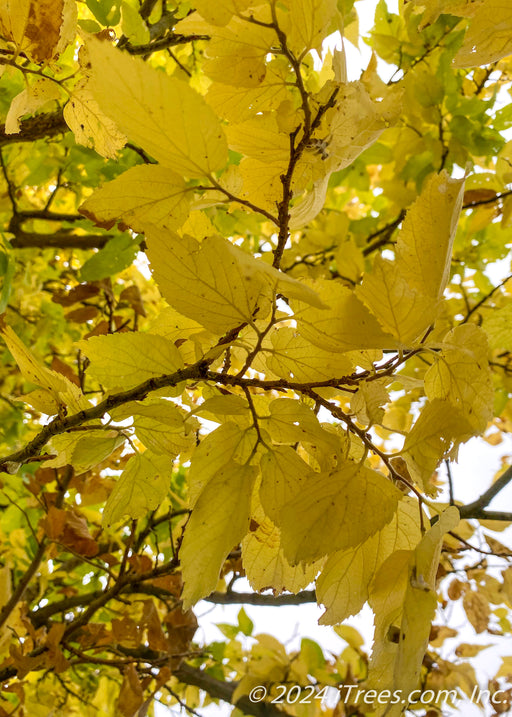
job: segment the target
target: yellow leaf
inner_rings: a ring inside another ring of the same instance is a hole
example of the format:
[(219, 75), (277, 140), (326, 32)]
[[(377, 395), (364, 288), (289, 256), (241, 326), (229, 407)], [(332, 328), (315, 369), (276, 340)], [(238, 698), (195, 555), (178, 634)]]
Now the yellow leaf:
[(259, 207), (271, 213), (275, 214), (277, 205), (282, 199), (282, 183), (280, 178), (285, 168), (281, 160), (274, 161), (262, 162), (251, 157), (247, 157), (242, 160), (239, 166), (240, 174), (243, 183), (243, 187), (238, 196), (241, 198), (249, 200)]
[(488, 350), (486, 334), (481, 328), (473, 324), (465, 324), (455, 328), (444, 337), (442, 349), (435, 362), (425, 374), (425, 393), (430, 400), (438, 398), (446, 401), (459, 411), (473, 428), (474, 433), (482, 433), (493, 416), (492, 410), (494, 394), (491, 373), (487, 358)]
[(118, 220), (138, 232), (143, 232), (147, 225), (166, 226), (174, 230), (182, 225), (189, 213), (189, 200), (186, 185), (183, 178), (168, 168), (156, 165), (140, 165), (131, 168), (120, 176), (99, 189), (81, 205), (79, 212), (108, 229)]
[(299, 335), (293, 328), (281, 326), (275, 329), (270, 335), (272, 350), (266, 349), (265, 353), (269, 354), (266, 360), (267, 367), (274, 374), (287, 380), (294, 379), (301, 382), (323, 381), (350, 375), (353, 370), (353, 363), (346, 356), (329, 352), (315, 346)]
[(512, 351), (512, 302), (499, 309), (494, 310), (490, 315), (486, 315), (483, 324), (483, 328), (487, 334), (489, 339), (489, 344), (492, 349), (500, 348), (505, 350)]
[[(248, 22), (238, 17), (233, 17), (226, 26), (222, 27), (217, 24), (211, 25), (194, 12), (177, 25), (177, 33), (206, 35), (210, 38), (205, 49), (206, 59), (203, 65), (204, 73), (215, 82), (252, 89), (258, 86), (266, 77), (266, 57), (276, 38), (274, 30), (262, 24)], [(251, 15), (262, 23), (271, 21), (270, 7), (260, 4), (258, 8), (251, 9)], [(207, 14), (211, 17), (217, 14), (216, 4), (208, 3), (210, 9)]]
[[(289, 11), (289, 16), (282, 16), (285, 22), (284, 27), (287, 34), (287, 43), (296, 56), (303, 56), (307, 50), (315, 49), (321, 52), (323, 41), (331, 28), (331, 33), (339, 28), (341, 18), (338, 14), (336, 0), (286, 0), (285, 5)], [(338, 23), (333, 23), (334, 19), (338, 19)]]
[(29, 86), (16, 96), (12, 101), (7, 114), (5, 122), (5, 130), (6, 134), (14, 134), (20, 132), (20, 126), (19, 122), (20, 118), (26, 114), (32, 114), (37, 110), (42, 109), (49, 101), (60, 99), (62, 92), (59, 86), (47, 78), (40, 78), (34, 84)]
[(218, 0), (214, 3), (211, 3), (210, 0), (197, 0), (194, 5), (195, 9), (209, 22), (213, 24), (222, 26), (227, 24), (231, 19), (234, 14), (240, 13), (247, 9), (252, 4), (252, 0)]
[(189, 502), (193, 506), (209, 481), (227, 464), (236, 462), (240, 464), (245, 463), (251, 455), (258, 439), (256, 432), (253, 428), (244, 430), (236, 423), (228, 422), (208, 434), (200, 443), (194, 452), (188, 474)]
[(406, 346), (425, 333), (425, 331), (434, 320), (437, 312), (437, 304), (431, 297), (422, 295), (409, 285), (408, 276), (400, 273), (401, 263), (395, 263), (378, 256), (373, 266), (371, 273), (365, 274), (362, 284), (356, 288), (356, 296), (363, 301), (377, 319), (385, 331), (390, 333)]
[(512, 7), (507, 0), (485, 0), (476, 10), (466, 33), (463, 44), (455, 57), (454, 62), (455, 67), (471, 67), (490, 64), (512, 54)]
[(434, 175), (427, 180), (421, 193), (407, 213), (397, 240), (395, 265), (397, 273), (406, 278), (410, 288), (416, 290), (420, 296), (429, 297), (433, 302), (437, 302), (443, 294), (449, 275), (452, 246), (463, 197), (464, 180), (451, 179), (445, 170), (438, 175)]
[[(134, 417), (134, 424), (137, 436), (147, 448), (156, 454), (163, 454), (171, 457), (175, 457), (180, 454), (187, 453), (195, 446), (196, 439), (193, 429), (198, 427), (197, 421), (184, 423), (186, 412), (168, 400), (159, 400), (144, 404), (137, 403), (131, 410)], [(182, 454), (182, 461), (186, 459)]]
[(256, 513), (257, 528), (251, 530), (242, 541), (242, 560), (247, 579), (254, 590), (272, 589), (274, 594), (279, 594), (286, 590), (295, 594), (312, 583), (319, 569), (318, 562), (308, 566), (300, 565), (292, 567), (286, 559), (281, 546), (281, 537), (279, 529), (263, 514)]
[(75, 412), (91, 406), (77, 386), (60, 373), (48, 368), (32, 354), (17, 336), (11, 327), (4, 324), (0, 320), (0, 333), (25, 379), (41, 387), (47, 395), (38, 398), (46, 398), (50, 407), (54, 401), (57, 406), (67, 406)]
[(431, 494), (437, 491), (431, 482), (432, 475), (440, 462), (453, 446), (468, 439), (474, 432), (472, 427), (467, 418), (445, 401), (437, 399), (424, 405), (419, 417), (410, 432), (407, 436), (402, 450), (402, 454), (407, 463), (410, 472), (415, 481), (419, 483), (426, 492)]
[(108, 499), (103, 512), (103, 523), (108, 526), (126, 517), (137, 519), (158, 507), (166, 495), (169, 488), (173, 463), (172, 458), (165, 456), (157, 456), (147, 451), (145, 453), (133, 455), (128, 462), (126, 468), (118, 479), (113, 490)]
[(193, 363), (199, 360), (217, 341), (217, 337), (195, 321), (178, 313), (173, 307), (165, 307), (149, 325), (149, 333), (163, 336), (171, 342), (177, 345), (185, 363)]
[(56, 468), (72, 464), (76, 475), (84, 472), (99, 464), (111, 454), (114, 450), (125, 442), (125, 436), (121, 435), (116, 431), (105, 431), (93, 430), (89, 431), (58, 435), (51, 439), (51, 452), (55, 453), (56, 457), (45, 462), (45, 468)]
[[(401, 690), (401, 694), (408, 695), (418, 686), (422, 662), (428, 643), (429, 635), (437, 604), (436, 588), (435, 582), (444, 534), (455, 528), (460, 520), (457, 508), (451, 506), (440, 515), (438, 521), (423, 537), (414, 552), (404, 602), (396, 662), (394, 669), (394, 688)], [(389, 713), (390, 717), (402, 714), (402, 705), (393, 705)]]
[(270, 416), (261, 418), (260, 422), (275, 443), (293, 444), (297, 442), (319, 446), (323, 452), (343, 454), (343, 447), (338, 437), (334, 434), (323, 429), (317, 417), (311, 408), (293, 399), (277, 398), (269, 404)]
[[(380, 688), (384, 685), (391, 690), (400, 690), (405, 699), (417, 687), (421, 666), (428, 641), (431, 624), (437, 603), (435, 588), (435, 581), (444, 535), (455, 528), (459, 521), (459, 512), (453, 505), (440, 515), (437, 522), (424, 536), (414, 550), (400, 550), (393, 553), (381, 566), (370, 588), (370, 604), (375, 614), (375, 639), (366, 686)], [(377, 711), (378, 716), (384, 714), (396, 717), (403, 712), (403, 704), (390, 704), (386, 706), (380, 706)]]
[(227, 130), (227, 137), (230, 148), (240, 153), (264, 163), (281, 163), (281, 172), (285, 171), (290, 153), (290, 139), (288, 134), (279, 131), (275, 115), (268, 113), (256, 116), (254, 119), (229, 126)]
[(117, 124), (104, 113), (93, 95), (89, 80), (83, 78), (73, 89), (70, 99), (64, 108), (63, 115), (67, 125), (73, 132), (77, 143), (92, 148), (101, 155), (105, 157), (115, 159), (118, 151), (126, 144), (126, 138), (119, 130)]
[(351, 409), (356, 415), (359, 421), (368, 424), (381, 424), (385, 412), (383, 406), (389, 402), (390, 398), (385, 386), (386, 381), (378, 381), (363, 381), (360, 383), (356, 393), (351, 397)]
[(409, 550), (415, 548), (421, 538), (419, 523), (419, 508), (416, 500), (405, 498), (398, 505), (398, 509), (388, 524), (381, 530), (358, 546), (337, 552), (329, 556), (316, 583), (316, 593), (318, 602), (326, 605), (326, 610), (319, 620), (320, 624), (330, 625), (341, 622), (350, 616), (358, 613), (368, 599), (370, 584), (381, 565), (396, 550)]
[(287, 62), (281, 58), (277, 58), (266, 64), (266, 70), (265, 79), (256, 87), (249, 87), (224, 84), (221, 79), (211, 85), (207, 93), (206, 98), (208, 103), (218, 115), (226, 119), (231, 123), (243, 122), (254, 116), (259, 112), (263, 112), (274, 109), (289, 98), (286, 86), (289, 69)]
[(272, 451), (267, 451), (261, 459), (260, 466), (262, 478), (260, 486), (260, 498), (262, 506), (267, 516), (274, 521), (278, 520), (280, 512), (283, 506), (298, 495), (306, 485), (308, 480), (313, 480), (315, 475), (312, 470), (299, 456), (295, 450), (288, 446), (274, 446)]
[(248, 465), (242, 466), (231, 461), (218, 471), (206, 485), (195, 505), (188, 523), (180, 550), (180, 559), (184, 584), (182, 596), (183, 610), (187, 610), (200, 599), (207, 596), (215, 589), (223, 563), (232, 548), (238, 544), (248, 531), (252, 490), (256, 475), (256, 468)]
[(383, 348), (396, 348), (398, 344), (397, 340), (389, 334), (384, 333), (376, 319), (352, 291), (340, 284), (325, 280), (321, 280), (312, 284), (323, 303), (327, 305), (327, 309), (319, 310), (315, 307), (292, 304), (297, 322), (298, 331), (308, 341), (326, 351), (333, 352), (344, 352), (353, 350)]
[[(401, 93), (395, 88), (387, 89), (379, 101), (374, 100), (362, 82), (358, 81), (340, 85), (329, 83), (321, 90), (327, 100), (334, 90), (338, 89), (335, 106), (327, 111), (303, 159), (304, 163), (312, 165), (313, 181), (348, 166), (368, 147), (375, 142), (385, 129), (397, 121), (401, 107)], [(324, 152), (318, 153), (318, 142), (325, 144)]]
[(309, 562), (342, 549), (357, 546), (377, 532), (393, 518), (401, 493), (384, 475), (355, 463), (347, 463), (338, 470), (327, 473), (314, 474), (299, 494), (287, 503), (282, 509), (278, 523), (281, 530), (285, 555), (292, 565), (302, 561)]
[(201, 96), (180, 80), (167, 76), (164, 72), (153, 69), (141, 60), (131, 57), (105, 43), (90, 37), (87, 46), (92, 64), (91, 83), (95, 97), (103, 111), (114, 120), (121, 131), (158, 161), (179, 173), (192, 177), (199, 177), (223, 168), (227, 160), (227, 145), (220, 122)]
[(305, 285), (277, 271), (267, 264), (253, 257), (219, 236), (207, 237), (200, 243), (191, 237), (181, 236), (153, 228), (147, 232), (148, 252), (155, 278), (163, 295), (170, 304), (184, 315), (198, 322), (211, 331), (221, 335), (242, 323), (252, 323), (254, 318), (262, 319), (269, 313), (270, 298), (277, 289), (287, 296), (297, 296), (316, 305), (322, 305), (315, 292)]
[(137, 385), (151, 378), (174, 373), (183, 366), (182, 357), (174, 344), (163, 337), (144, 333), (118, 333), (105, 336), (99, 336), (78, 342), (77, 346), (91, 360), (87, 372), (108, 388), (120, 387), (127, 389)]

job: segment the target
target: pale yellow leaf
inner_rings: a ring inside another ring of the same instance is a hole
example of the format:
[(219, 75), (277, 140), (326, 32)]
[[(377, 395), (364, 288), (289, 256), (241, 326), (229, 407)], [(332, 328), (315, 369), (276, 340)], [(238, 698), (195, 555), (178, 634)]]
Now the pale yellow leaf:
[[(459, 514), (457, 508), (450, 506), (440, 515), (438, 520), (423, 537), (414, 552), (405, 596), (396, 661), (394, 669), (394, 688), (400, 690), (403, 695), (409, 694), (418, 687), (421, 667), (428, 643), (429, 635), (437, 604), (436, 587), (435, 583), (444, 535), (455, 528), (459, 522)], [(394, 705), (389, 713), (392, 716), (402, 714), (401, 705)]]
[(280, 131), (274, 114), (267, 113), (256, 116), (251, 120), (228, 126), (227, 135), (229, 146), (235, 151), (264, 163), (280, 163), (284, 172), (290, 153), (290, 137), (285, 133)]
[(173, 343), (161, 336), (144, 333), (118, 333), (105, 336), (99, 336), (78, 342), (77, 345), (90, 361), (87, 373), (109, 388), (120, 387), (128, 389), (151, 378), (174, 373), (183, 366), (183, 361), (179, 351)]
[(249, 528), (251, 497), (256, 474), (256, 467), (230, 462), (218, 471), (205, 486), (194, 507), (186, 528), (180, 551), (180, 559), (184, 584), (182, 596), (184, 610), (188, 609), (200, 599), (207, 596), (215, 589), (223, 563), (230, 551), (242, 540)]
[(279, 106), (282, 102), (288, 99), (286, 83), (289, 70), (287, 62), (280, 58), (276, 58), (266, 65), (266, 72), (265, 79), (256, 87), (248, 87), (225, 84), (221, 81), (212, 83), (206, 95), (207, 102), (219, 116), (223, 117), (233, 124), (245, 121), (261, 112), (267, 111)]
[(455, 57), (454, 62), (455, 67), (472, 67), (490, 64), (512, 54), (512, 6), (508, 0), (486, 0), (478, 6), (472, 18), (462, 46)]
[(198, 427), (197, 421), (183, 422), (188, 413), (169, 400), (159, 400), (144, 404), (138, 404), (132, 409), (136, 434), (143, 444), (155, 454), (163, 454), (171, 457), (175, 457), (181, 454), (190, 452), (195, 445), (196, 439), (193, 429)]
[(242, 542), (242, 559), (247, 578), (252, 588), (258, 591), (271, 588), (274, 594), (279, 594), (286, 590), (294, 594), (307, 587), (314, 580), (319, 568), (319, 564), (291, 566), (285, 558), (281, 545), (281, 537), (279, 529), (273, 524), (271, 520), (263, 515), (256, 514), (256, 521), (251, 521), (257, 523), (257, 527), (251, 529)]
[(381, 529), (393, 518), (401, 493), (384, 475), (355, 463), (347, 463), (338, 470), (327, 473), (314, 474), (300, 493), (283, 507), (277, 523), (282, 532), (282, 541), (286, 556), (293, 565), (301, 561), (310, 562), (341, 549), (357, 546)]
[(170, 484), (172, 469), (172, 458), (163, 455), (157, 456), (147, 451), (142, 454), (136, 454), (131, 457), (108, 499), (103, 512), (103, 523), (108, 526), (126, 517), (134, 520), (145, 516), (148, 512), (157, 508), (167, 494)]
[(409, 287), (416, 290), (420, 296), (429, 297), (435, 304), (443, 294), (449, 275), (452, 246), (463, 197), (464, 180), (453, 179), (444, 171), (438, 175), (434, 175), (427, 180), (420, 195), (408, 211), (397, 240), (396, 249), (396, 270), (401, 276), (406, 277)]
[(368, 424), (380, 424), (384, 416), (384, 407), (390, 400), (389, 394), (386, 388), (386, 381), (360, 381), (357, 391), (351, 398), (351, 411), (355, 413), (359, 421)]
[[(321, 52), (323, 41), (331, 28), (331, 33), (339, 28), (340, 17), (337, 12), (337, 0), (286, 0), (285, 5), (288, 9), (290, 15), (282, 17), (285, 22), (284, 26), (287, 33), (289, 46), (297, 56), (302, 56), (307, 50), (315, 49)], [(339, 23), (333, 23), (336, 18)]]
[(92, 92), (89, 80), (85, 78), (78, 82), (72, 92), (69, 100), (64, 109), (63, 115), (67, 125), (73, 132), (77, 143), (92, 148), (102, 156), (115, 159), (118, 151), (126, 144), (126, 137), (120, 132), (116, 123), (102, 111)]
[(195, 9), (209, 22), (213, 24), (222, 26), (227, 24), (231, 20), (232, 16), (244, 11), (252, 4), (252, 0), (216, 0), (215, 4), (209, 0), (197, 0), (194, 5)]
[(491, 314), (486, 316), (483, 322), (483, 328), (488, 336), (489, 344), (492, 349), (496, 349), (500, 348), (505, 350), (512, 351), (512, 302), (498, 309), (494, 310)]
[(252, 323), (254, 318), (262, 319), (268, 314), (270, 297), (278, 290), (291, 297), (295, 296), (320, 306), (321, 302), (311, 288), (279, 272), (264, 262), (253, 257), (219, 236), (207, 237), (200, 243), (190, 236), (183, 237), (153, 228), (147, 232), (148, 254), (155, 278), (163, 295), (170, 304), (181, 313), (199, 323), (211, 331), (222, 335), (227, 331), (244, 323)]
[(330, 352), (344, 352), (354, 350), (384, 348), (395, 348), (399, 345), (396, 339), (383, 331), (377, 320), (351, 290), (337, 283), (325, 280), (320, 280), (311, 284), (323, 303), (329, 307), (324, 309), (292, 303), (299, 333), (312, 344)]
[[(428, 530), (414, 550), (400, 550), (393, 553), (381, 566), (370, 588), (370, 604), (375, 614), (375, 638), (366, 687), (378, 688), (383, 685), (392, 690), (400, 690), (405, 699), (416, 688), (437, 602), (435, 590), (435, 581), (444, 535), (455, 528), (459, 521), (459, 512), (453, 505), (442, 513), (434, 526)], [(389, 714), (396, 717), (403, 712), (403, 703), (377, 706), (377, 715)]]
[(450, 404), (438, 398), (424, 406), (417, 421), (407, 436), (402, 450), (402, 454), (407, 463), (410, 472), (415, 481), (420, 484), (425, 492), (433, 494), (436, 490), (431, 481), (432, 476), (439, 463), (447, 454), (453, 446), (465, 441), (474, 433), (472, 426), (464, 416)]
[(186, 83), (154, 69), (140, 59), (131, 57), (107, 44), (90, 37), (87, 46), (92, 64), (91, 83), (95, 97), (103, 111), (114, 120), (121, 131), (158, 161), (179, 173), (192, 177), (199, 177), (223, 168), (227, 160), (227, 144), (219, 121), (202, 97), (189, 87)]
[(482, 433), (493, 416), (492, 412), (494, 393), (491, 372), (487, 358), (488, 350), (486, 333), (482, 329), (474, 324), (462, 324), (451, 331), (443, 338), (442, 351), (438, 354), (437, 359), (425, 374), (425, 392), (428, 398), (432, 400), (436, 398), (445, 400), (455, 408), (473, 428), (475, 433)]
[(68, 465), (72, 465), (76, 475), (86, 472), (106, 459), (114, 450), (125, 442), (125, 436), (116, 431), (106, 431), (92, 431), (78, 432), (69, 434), (65, 433), (56, 436), (51, 440), (50, 451), (56, 454), (55, 458), (45, 461), (45, 468), (56, 468)]
[(278, 376), (287, 380), (294, 379), (300, 382), (325, 381), (351, 375), (354, 365), (346, 355), (330, 352), (315, 346), (298, 334), (293, 328), (281, 326), (275, 329), (270, 335), (272, 350), (266, 349), (267, 356), (266, 361), (268, 369)]
[(358, 546), (337, 552), (329, 556), (316, 583), (316, 593), (318, 602), (324, 604), (327, 609), (318, 622), (325, 625), (339, 623), (360, 611), (369, 596), (369, 586), (381, 565), (396, 550), (407, 550), (414, 549), (421, 539), (419, 520), (419, 508), (415, 499), (405, 498), (399, 502), (397, 511), (388, 524), (381, 530)]
[(390, 333), (406, 346), (422, 336), (435, 319), (437, 311), (437, 302), (429, 296), (424, 296), (409, 285), (408, 276), (400, 273), (401, 265), (382, 258), (378, 256), (373, 266), (371, 273), (365, 274), (362, 284), (356, 288), (356, 296), (363, 301), (377, 319), (385, 331)]
[(283, 506), (298, 495), (306, 485), (309, 480), (313, 480), (315, 475), (310, 467), (300, 457), (295, 450), (288, 446), (274, 446), (272, 450), (265, 453), (262, 457), (260, 463), (261, 476), (260, 493), (259, 493), (262, 506), (267, 516), (274, 521), (278, 520), (280, 512)]
[(47, 396), (39, 395), (39, 399), (46, 399), (50, 407), (54, 401), (57, 407), (67, 406), (73, 413), (91, 406), (78, 387), (62, 374), (47, 367), (37, 358), (28, 349), (18, 337), (10, 326), (5, 325), (0, 320), (0, 333), (25, 379), (41, 387)]
[(203, 438), (194, 452), (188, 474), (189, 502), (193, 506), (209, 481), (227, 464), (236, 462), (240, 464), (245, 463), (251, 455), (258, 439), (255, 428), (243, 429), (234, 422), (227, 422)]
[(189, 213), (189, 196), (184, 179), (168, 168), (157, 165), (140, 165), (132, 168), (94, 192), (80, 207), (80, 212), (105, 228), (111, 228), (117, 219), (137, 232), (143, 232), (147, 225), (166, 226), (174, 230), (182, 225)]

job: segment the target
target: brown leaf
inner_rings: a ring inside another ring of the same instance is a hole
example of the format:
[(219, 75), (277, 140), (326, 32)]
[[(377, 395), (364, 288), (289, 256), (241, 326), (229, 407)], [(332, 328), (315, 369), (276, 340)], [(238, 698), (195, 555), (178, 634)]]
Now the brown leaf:
[(80, 308), (73, 310), (65, 314), (65, 318), (70, 321), (77, 323), (84, 323), (92, 320), (99, 314), (99, 309), (95, 306), (85, 306)]
[(488, 625), (490, 614), (491, 613), (489, 603), (484, 599), (480, 593), (473, 591), (469, 591), (464, 594), (463, 601), (463, 606), (469, 621), (477, 633), (481, 633), (485, 631)]
[(126, 288), (121, 292), (120, 296), (120, 300), (128, 302), (135, 313), (142, 316), (146, 316), (140, 291), (136, 285), (133, 285)]
[(87, 557), (97, 555), (98, 551), (98, 543), (94, 539), (89, 532), (87, 523), (84, 517), (76, 511), (64, 510), (51, 506), (44, 522), (45, 527), (48, 537), (66, 547), (72, 548), (74, 552)]
[[(168, 613), (165, 619), (165, 623), (167, 628), (171, 654), (179, 656), (183, 655), (189, 651), (191, 642), (198, 626), (197, 620), (192, 610), (186, 612), (182, 612), (181, 607), (177, 607)], [(176, 668), (181, 660), (181, 656), (178, 659), (171, 661), (171, 668)]]
[(476, 203), (492, 199), (497, 195), (497, 191), (487, 188), (481, 188), (479, 189), (470, 189), (464, 192), (464, 196), (463, 203), (468, 204)]
[(51, 367), (53, 370), (68, 378), (71, 382), (80, 387), (80, 380), (76, 373), (72, 369), (69, 365), (60, 360), (57, 356), (53, 356)]
[(142, 687), (134, 665), (130, 664), (125, 670), (122, 684), (120, 690), (117, 706), (119, 713), (125, 717), (135, 717), (139, 709), (144, 701)]
[(456, 600), (460, 598), (467, 588), (467, 585), (461, 582), (457, 579), (454, 579), (450, 584), (447, 591), (448, 597), (452, 600)]
[(112, 629), (112, 633), (116, 642), (124, 647), (130, 648), (134, 648), (138, 647), (141, 641), (141, 631), (138, 625), (131, 619), (125, 616), (121, 619), (114, 619), (111, 625)]
[(169, 648), (169, 643), (163, 631), (158, 613), (152, 600), (145, 600), (143, 603), (143, 608), (142, 625), (147, 631), (147, 638), (149, 646), (152, 650), (167, 652)]
[(72, 306), (73, 304), (84, 301), (98, 295), (100, 290), (99, 286), (93, 283), (84, 283), (78, 285), (67, 291), (58, 291), (53, 294), (52, 301), (66, 307)]

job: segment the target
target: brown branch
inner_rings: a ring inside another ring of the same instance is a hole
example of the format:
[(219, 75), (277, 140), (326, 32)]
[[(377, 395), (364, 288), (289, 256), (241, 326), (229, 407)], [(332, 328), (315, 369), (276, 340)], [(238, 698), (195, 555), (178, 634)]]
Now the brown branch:
[(178, 370), (174, 373), (152, 378), (126, 391), (111, 395), (97, 405), (63, 418), (56, 417), (49, 423), (23, 448), (5, 457), (0, 460), (0, 471), (11, 472), (20, 464), (28, 462), (38, 456), (41, 450), (53, 436), (60, 434), (103, 416), (115, 407), (134, 401), (143, 400), (148, 394), (161, 388), (174, 386), (185, 380), (204, 378), (207, 372), (208, 365), (207, 361), (202, 360), (186, 368)]
[[(238, 683), (236, 682), (225, 682), (216, 679), (201, 670), (191, 666), (186, 663), (182, 663), (181, 665), (173, 674), (180, 682), (197, 687), (208, 693), (212, 697), (230, 703)], [(279, 709), (273, 704), (266, 702), (255, 703), (250, 701), (249, 697), (243, 696), (236, 702), (236, 707), (245, 714), (255, 717), (284, 717), (287, 713)]]
[(10, 245), (14, 249), (37, 248), (44, 249), (48, 248), (61, 249), (77, 249), (81, 250), (98, 249), (103, 248), (113, 235), (104, 235), (86, 234), (82, 235), (65, 232), (57, 232), (49, 234), (45, 234), (30, 232), (18, 231), (10, 241)]
[(481, 299), (470, 309), (461, 323), (463, 324), (467, 322), (469, 318), (501, 288), (512, 278), (512, 274), (509, 275), (497, 285)]
[(129, 43), (125, 44), (122, 49), (126, 50), (130, 55), (150, 55), (151, 53), (172, 47), (200, 40), (208, 40), (211, 38), (206, 35), (182, 35), (172, 33), (164, 37), (144, 45), (138, 45), (134, 46)]
[(64, 120), (62, 109), (52, 113), (40, 114), (22, 121), (20, 124), (20, 132), (13, 134), (6, 134), (5, 129), (5, 124), (0, 125), (0, 147), (3, 146), (20, 142), (32, 142), (36, 140), (55, 136), (69, 131), (69, 128)]
[(214, 592), (203, 600), (215, 604), (223, 605), (236, 604), (245, 604), (259, 606), (265, 606), (276, 607), (290, 605), (298, 605), (316, 602), (316, 595), (314, 590), (305, 590), (295, 594), (285, 594), (276, 596), (256, 593), (241, 593), (233, 591), (224, 593)]
[[(486, 511), (485, 509), (491, 502), (512, 480), (512, 466), (509, 466), (495, 482), (477, 499), (468, 505), (459, 507), (460, 518), (467, 519), (473, 518), (478, 519), (503, 520), (510, 520), (510, 513), (503, 513), (500, 511)], [(495, 517), (497, 516), (506, 516), (504, 517)]]

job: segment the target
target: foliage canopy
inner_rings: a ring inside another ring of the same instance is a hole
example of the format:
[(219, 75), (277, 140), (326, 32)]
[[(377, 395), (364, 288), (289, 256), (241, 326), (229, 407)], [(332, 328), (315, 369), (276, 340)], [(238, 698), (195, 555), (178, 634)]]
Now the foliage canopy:
[[(0, 161), (1, 386), (0, 715), (147, 715), (160, 703), (193, 713), (213, 699), (235, 704), (239, 715), (401, 715), (409, 704), (377, 700), (384, 689), (407, 696), (419, 688), (430, 698), (409, 708), (432, 715), (443, 710), (443, 690), (468, 699), (478, 685), (500, 693), (498, 713), (512, 703), (512, 658), (501, 645), (512, 630), (512, 570), (506, 532), (512, 513), (488, 507), (512, 479), (503, 445), (511, 429), (512, 285), (509, 254), (512, 213), (512, 103), (512, 8), (502, 0), (402, 0), (398, 15), (380, 0), (370, 36), (359, 38), (358, 15), (368, 0), (5, 0), (0, 6), (1, 133)], [(315, 642), (304, 638), (299, 651), (288, 650), (272, 635), (257, 633), (242, 607), (236, 625), (221, 625), (224, 639), (204, 645), (197, 641), (194, 607), (202, 599), (221, 604), (290, 605), (316, 601), (326, 609), (320, 623), (331, 626), (346, 643), (340, 654), (326, 656)], [(504, 457), (498, 475), (479, 475), (478, 498), (463, 505), (449, 471), (462, 444), (484, 439)], [(328, 50), (325, 40), (340, 31), (346, 44), (369, 44), (373, 55), (358, 80), (347, 81), (346, 49)], [(367, 603), (375, 613), (375, 637), (369, 652), (355, 628), (341, 624)], [(477, 654), (494, 647), (503, 653), (488, 684), (482, 684)], [(464, 611), (468, 624), (461, 634), (446, 624), (453, 610)], [(268, 688), (267, 700), (253, 703), (248, 696), (257, 684)], [(280, 683), (289, 686), (288, 698), (276, 704)], [(357, 700), (349, 688), (355, 684), (368, 692)], [(236, 589), (244, 576), (253, 592)]]

